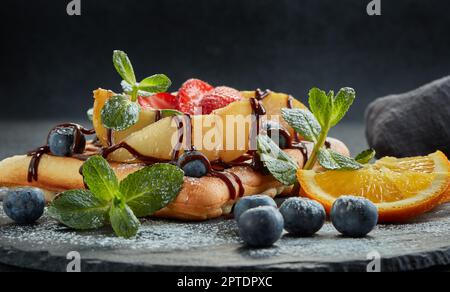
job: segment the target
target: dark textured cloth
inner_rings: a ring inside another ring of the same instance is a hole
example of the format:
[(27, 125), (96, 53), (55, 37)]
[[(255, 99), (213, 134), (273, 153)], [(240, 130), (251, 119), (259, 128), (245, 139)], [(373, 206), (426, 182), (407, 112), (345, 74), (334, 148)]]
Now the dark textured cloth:
[(377, 151), (379, 157), (384, 156), (406, 157), (407, 156), (425, 155), (440, 149), (448, 156), (450, 155), (450, 76), (449, 76), (426, 85), (410, 92), (398, 95), (392, 95), (378, 99), (369, 106), (366, 112), (366, 134), (369, 145)]

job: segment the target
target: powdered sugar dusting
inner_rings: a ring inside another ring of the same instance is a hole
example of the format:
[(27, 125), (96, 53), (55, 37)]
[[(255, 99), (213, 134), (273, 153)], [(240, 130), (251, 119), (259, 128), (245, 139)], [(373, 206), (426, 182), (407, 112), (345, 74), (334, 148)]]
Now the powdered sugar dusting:
[(290, 263), (296, 262), (308, 264), (314, 263), (341, 262), (356, 260), (366, 261), (367, 254), (373, 251), (379, 252), (383, 258), (387, 258), (410, 254), (431, 252), (446, 249), (450, 250), (450, 205), (445, 205), (410, 224), (388, 225), (378, 226), (367, 238), (353, 239), (340, 236), (330, 223), (327, 223), (317, 235), (311, 238), (295, 238), (287, 234), (271, 248), (259, 249), (251, 249), (242, 247), (235, 220), (218, 219), (200, 223), (191, 223), (152, 219), (144, 220), (137, 237), (129, 240), (115, 237), (110, 228), (104, 228), (96, 231), (80, 232), (67, 229), (45, 216), (32, 226), (19, 226), (8, 220), (0, 207), (0, 248), (9, 247), (47, 251), (58, 249), (62, 246), (70, 247), (74, 250), (90, 250), (93, 255), (104, 261), (113, 256), (115, 261), (132, 262), (136, 259), (141, 264), (162, 264), (172, 266), (181, 266), (185, 264), (200, 266), (222, 266), (232, 265), (251, 266)]

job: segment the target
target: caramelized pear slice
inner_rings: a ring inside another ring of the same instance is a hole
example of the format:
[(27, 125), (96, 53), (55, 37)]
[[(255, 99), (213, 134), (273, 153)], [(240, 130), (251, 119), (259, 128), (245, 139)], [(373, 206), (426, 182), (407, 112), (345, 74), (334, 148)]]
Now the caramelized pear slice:
[[(107, 129), (103, 125), (101, 119), (101, 112), (107, 100), (116, 94), (111, 91), (102, 89), (98, 89), (94, 91), (94, 98), (93, 125), (100, 142), (101, 142), (104, 147), (108, 146), (108, 136)], [(140, 115), (139, 119), (137, 123), (131, 127), (123, 131), (113, 131), (113, 141), (116, 143), (122, 142), (125, 138), (151, 124), (154, 123), (156, 116), (156, 111), (149, 109), (141, 109)]]

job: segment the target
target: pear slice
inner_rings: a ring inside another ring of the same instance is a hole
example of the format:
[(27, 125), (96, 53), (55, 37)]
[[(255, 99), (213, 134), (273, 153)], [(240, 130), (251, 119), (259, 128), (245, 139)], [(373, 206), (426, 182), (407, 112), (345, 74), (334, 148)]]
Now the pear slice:
[[(106, 147), (108, 146), (108, 136), (107, 129), (103, 125), (101, 119), (101, 112), (107, 100), (117, 94), (109, 90), (98, 89), (93, 92), (95, 101), (94, 101), (93, 124), (95, 130), (98, 138), (102, 145)], [(155, 122), (156, 114), (155, 110), (149, 109), (141, 109), (139, 119), (137, 123), (131, 127), (123, 131), (113, 131), (113, 140), (115, 143), (119, 143), (132, 134)]]
[[(192, 143), (195, 148), (203, 153), (211, 161), (221, 160), (225, 162), (232, 162), (248, 152), (252, 123), (252, 107), (249, 98), (253, 97), (255, 93), (243, 92), (244, 99), (217, 110), (209, 115), (202, 115), (192, 116)], [(169, 117), (153, 123), (154, 119), (145, 121), (150, 124), (124, 138), (123, 141), (143, 155), (162, 160), (168, 160), (172, 158), (173, 149), (177, 144), (179, 136), (176, 118)], [(270, 93), (262, 102), (268, 114), (262, 118), (282, 123), (292, 134), (294, 130), (287, 126), (280, 116), (282, 108), (287, 108), (289, 95), (277, 93)], [(126, 149), (121, 149), (109, 155), (109, 159), (120, 162), (126, 162), (133, 161), (133, 157)], [(187, 137), (189, 137), (186, 127), (184, 127), (183, 149), (188, 148)], [(306, 108), (301, 102), (294, 100), (293, 107), (305, 109)], [(133, 132), (130, 128), (126, 133)]]

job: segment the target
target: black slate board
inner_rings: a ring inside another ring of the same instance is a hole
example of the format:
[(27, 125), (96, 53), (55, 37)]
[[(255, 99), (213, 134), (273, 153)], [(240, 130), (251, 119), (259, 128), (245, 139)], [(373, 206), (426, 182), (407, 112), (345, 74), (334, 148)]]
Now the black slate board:
[[(51, 271), (66, 271), (67, 262), (66, 256), (69, 251), (78, 251), (82, 255), (82, 271), (263, 271), (365, 271), (368, 261), (366, 257), (369, 252), (378, 251), (382, 257), (382, 271), (410, 271), (450, 265), (450, 205), (444, 206), (408, 225), (396, 225), (380, 226), (368, 238), (355, 240), (340, 237), (329, 223), (315, 238), (297, 239), (286, 235), (273, 248), (258, 250), (248, 249), (242, 246), (237, 235), (237, 229), (234, 220), (219, 219), (201, 223), (183, 223), (159, 220), (145, 221), (138, 237), (133, 240), (120, 240), (114, 237), (109, 229), (92, 232), (73, 232), (44, 217), (35, 226), (19, 226), (12, 223), (4, 214), (0, 204), (0, 269), (2, 264), (13, 266), (10, 270), (21, 268)], [(4, 138), (0, 147), (0, 159), (19, 153), (23, 153), (40, 145), (50, 128), (63, 121), (46, 121), (18, 122), (0, 122), (0, 132)], [(356, 153), (366, 148), (363, 124), (343, 124), (338, 126), (332, 135), (346, 142), (352, 152)]]
[(161, 220), (145, 220), (137, 239), (127, 240), (116, 238), (108, 228), (99, 231), (83, 232), (72, 231), (44, 216), (34, 226), (19, 226), (12, 223), (0, 210), (0, 263), (23, 268), (51, 271), (66, 271), (67, 262), (66, 256), (69, 251), (78, 251), (82, 258), (82, 271), (366, 271), (368, 254), (376, 250), (381, 256), (381, 271), (412, 271), (450, 264), (450, 205), (447, 204), (409, 224), (379, 226), (369, 237), (362, 239), (341, 238), (329, 223), (314, 238), (293, 238), (286, 234), (274, 247), (263, 249), (250, 249), (243, 246), (238, 238), (235, 220), (219, 219), (201, 223), (184, 223)]

